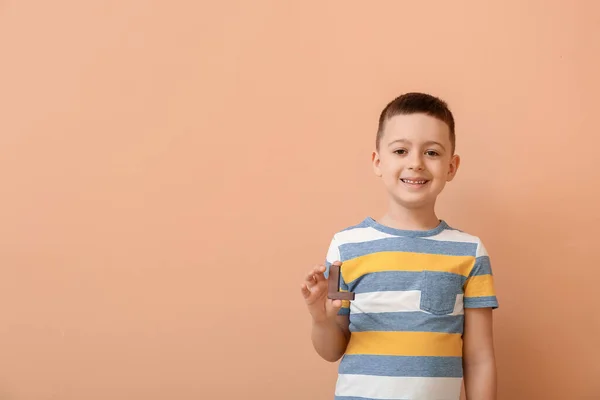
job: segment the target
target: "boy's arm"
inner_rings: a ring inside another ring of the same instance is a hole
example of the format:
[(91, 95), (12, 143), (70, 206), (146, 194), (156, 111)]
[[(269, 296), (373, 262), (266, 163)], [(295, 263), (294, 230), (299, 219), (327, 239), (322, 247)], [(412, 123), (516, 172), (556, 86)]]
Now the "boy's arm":
[(321, 322), (313, 321), (312, 330), (312, 339), (313, 345), (318, 354), (327, 361), (334, 362), (338, 360), (342, 357), (346, 350), (350, 335), (349, 328), (349, 319), (348, 315), (338, 315), (334, 321), (330, 320), (326, 320)]
[(492, 308), (465, 308), (465, 325), (463, 339), (463, 360), (464, 376), (466, 396), (467, 400), (497, 400), (497, 382), (495, 356), (493, 341), (493, 331)]

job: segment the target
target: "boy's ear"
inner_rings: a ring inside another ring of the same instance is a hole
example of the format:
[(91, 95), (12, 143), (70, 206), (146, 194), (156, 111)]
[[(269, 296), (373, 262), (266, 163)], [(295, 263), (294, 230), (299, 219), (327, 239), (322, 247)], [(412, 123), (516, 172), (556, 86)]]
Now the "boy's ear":
[(372, 160), (374, 171), (376, 176), (381, 177), (382, 175), (380, 168), (380, 159), (379, 155), (377, 151), (373, 151), (372, 156)]
[(454, 178), (457, 172), (458, 168), (460, 164), (460, 156), (456, 154), (454, 154), (451, 159), (448, 173), (447, 180), (449, 183)]

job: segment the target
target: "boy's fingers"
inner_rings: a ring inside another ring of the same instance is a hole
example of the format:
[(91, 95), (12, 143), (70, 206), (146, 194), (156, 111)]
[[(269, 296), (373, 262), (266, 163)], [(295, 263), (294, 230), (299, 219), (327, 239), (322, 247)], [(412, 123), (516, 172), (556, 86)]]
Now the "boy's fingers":
[(301, 286), (301, 292), (304, 298), (306, 299), (310, 297), (311, 293), (311, 292), (307, 286), (307, 285), (303, 283)]
[(317, 266), (313, 268), (313, 269), (309, 271), (305, 278), (306, 282), (311, 286), (316, 284), (320, 281), (322, 281), (325, 279), (323, 273), (325, 271), (325, 267), (321, 265), (322, 266)]
[(322, 265), (320, 265), (315, 268), (315, 274), (316, 280), (317, 282), (322, 281), (326, 280), (325, 279), (324, 273), (326, 269), (326, 267)]
[(315, 284), (311, 285), (310, 285), (306, 283), (302, 283), (301, 286), (301, 290), (306, 299), (307, 298), (312, 295), (317, 295), (321, 292), (321, 288), (320, 286)]
[(311, 269), (308, 272), (307, 276), (313, 276), (318, 274), (324, 271), (324, 267), (319, 265), (315, 266)]
[(309, 271), (305, 278), (306, 283), (309, 287), (315, 284), (316, 284), (316, 279), (315, 274), (313, 270)]
[(340, 309), (342, 305), (342, 301), (338, 299), (334, 300), (329, 300), (330, 302), (330, 306), (328, 309), (328, 313), (329, 315), (333, 315), (337, 314)]

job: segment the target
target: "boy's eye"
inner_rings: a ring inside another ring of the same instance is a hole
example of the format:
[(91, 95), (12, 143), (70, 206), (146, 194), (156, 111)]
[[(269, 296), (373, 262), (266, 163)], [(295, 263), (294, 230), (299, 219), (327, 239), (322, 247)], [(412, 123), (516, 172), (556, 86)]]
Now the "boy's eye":
[(395, 150), (394, 153), (399, 154), (406, 154), (406, 150), (404, 149), (397, 149), (399, 150)]
[(431, 150), (430, 150), (425, 153), (429, 156), (438, 156), (439, 154), (438, 152)]

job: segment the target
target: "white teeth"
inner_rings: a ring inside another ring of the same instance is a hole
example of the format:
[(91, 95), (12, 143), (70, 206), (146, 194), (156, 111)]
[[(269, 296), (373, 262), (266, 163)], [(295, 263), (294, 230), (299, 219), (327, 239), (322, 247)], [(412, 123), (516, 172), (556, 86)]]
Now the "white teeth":
[(415, 181), (406, 179), (402, 179), (404, 182), (412, 184), (423, 184), (427, 182), (424, 180)]

